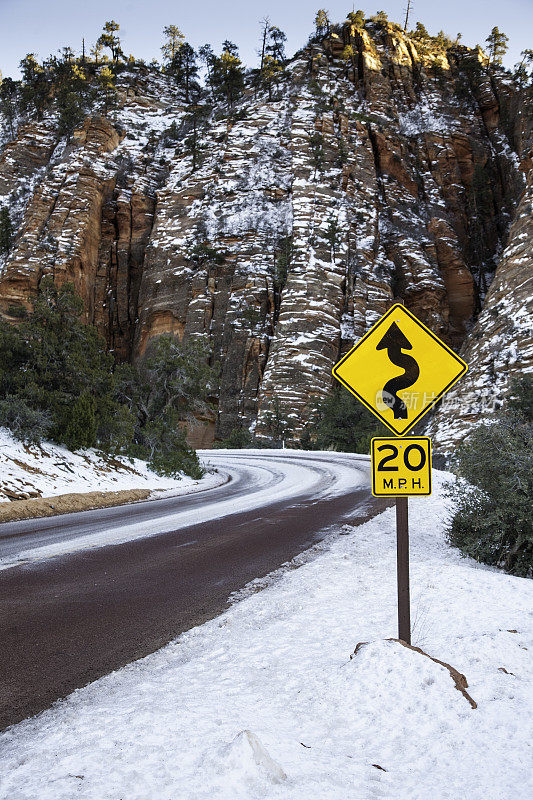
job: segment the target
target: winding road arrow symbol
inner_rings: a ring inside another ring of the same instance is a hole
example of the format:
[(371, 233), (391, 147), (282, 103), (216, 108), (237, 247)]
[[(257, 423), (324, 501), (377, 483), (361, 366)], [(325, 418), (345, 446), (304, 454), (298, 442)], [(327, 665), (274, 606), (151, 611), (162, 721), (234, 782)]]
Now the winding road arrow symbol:
[(393, 410), (394, 419), (407, 419), (408, 413), (404, 401), (396, 394), (399, 390), (407, 388), (415, 383), (419, 376), (420, 370), (417, 361), (411, 356), (401, 350), (412, 350), (412, 345), (394, 321), (376, 347), (378, 351), (386, 348), (388, 357), (393, 364), (404, 369), (404, 374), (395, 377), (388, 381), (383, 388), (382, 393), (383, 402)]

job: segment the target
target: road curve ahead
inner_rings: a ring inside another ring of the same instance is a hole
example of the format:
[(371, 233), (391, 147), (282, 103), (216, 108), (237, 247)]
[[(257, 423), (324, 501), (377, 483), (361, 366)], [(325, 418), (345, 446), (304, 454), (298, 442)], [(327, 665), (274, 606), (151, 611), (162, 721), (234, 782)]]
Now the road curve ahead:
[(252, 579), (266, 575), (320, 539), (331, 525), (369, 513), (375, 504), (369, 493), (368, 460), (357, 456), (291, 451), (203, 451), (202, 458), (230, 478), (226, 484), (197, 494), (138, 503), (131, 505), (0, 525), (0, 728), (38, 712), (69, 692), (162, 646), (180, 633), (216, 615), (226, 607), (229, 595)]

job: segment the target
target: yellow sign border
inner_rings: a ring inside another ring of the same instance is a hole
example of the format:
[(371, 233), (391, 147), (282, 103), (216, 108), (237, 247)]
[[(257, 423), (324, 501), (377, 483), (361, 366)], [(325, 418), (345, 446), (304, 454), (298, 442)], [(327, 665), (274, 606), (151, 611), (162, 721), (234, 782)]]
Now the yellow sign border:
[[(413, 427), (441, 398), (468, 370), (468, 365), (458, 355), (433, 333), (402, 304), (397, 303), (392, 306), (332, 369), (333, 376), (346, 388), (387, 427), (397, 436), (405, 436)], [(337, 370), (363, 343), (375, 330), (383, 324), (390, 315), (395, 314), (399, 308), (408, 315), (408, 316), (458, 362), (463, 368), (459, 374), (441, 390), (435, 398), (424, 408), (404, 431), (400, 433), (368, 403), (347, 383), (337, 374)]]
[(429, 492), (420, 492), (414, 493), (404, 492), (400, 494), (396, 493), (384, 493), (376, 494), (375, 487), (375, 472), (374, 468), (375, 452), (375, 443), (382, 441), (396, 441), (400, 440), (405, 441), (404, 437), (395, 436), (397, 437), (373, 437), (371, 440), (371, 487), (372, 495), (376, 497), (426, 497), (432, 495), (432, 451), (431, 438), (422, 436), (411, 437), (407, 437), (407, 441), (411, 438), (414, 440), (425, 440), (428, 444), (429, 483)]

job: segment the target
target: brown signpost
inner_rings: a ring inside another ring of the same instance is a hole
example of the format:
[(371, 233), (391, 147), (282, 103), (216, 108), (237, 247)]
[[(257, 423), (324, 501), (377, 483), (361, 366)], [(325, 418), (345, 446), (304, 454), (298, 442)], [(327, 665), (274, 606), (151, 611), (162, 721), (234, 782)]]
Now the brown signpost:
[(398, 639), (411, 644), (409, 561), (408, 496), (426, 496), (431, 494), (431, 441), (426, 437), (406, 437), (408, 432), (460, 378), (467, 370), (467, 364), (401, 304), (395, 304), (333, 368), (333, 375), (398, 437), (372, 439), (372, 491), (375, 496), (396, 497), (398, 613)]
[(396, 497), (397, 555), (397, 583), (398, 605), (398, 638), (411, 645), (410, 606), (409, 554), (408, 511), (408, 497)]

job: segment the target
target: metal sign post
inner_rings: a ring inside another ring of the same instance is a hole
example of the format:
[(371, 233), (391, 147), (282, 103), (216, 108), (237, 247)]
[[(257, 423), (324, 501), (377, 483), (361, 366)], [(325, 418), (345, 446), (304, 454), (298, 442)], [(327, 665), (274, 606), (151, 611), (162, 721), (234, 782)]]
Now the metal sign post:
[(467, 370), (467, 364), (401, 304), (395, 304), (333, 368), (333, 376), (388, 427), (395, 434), (394, 438), (373, 438), (372, 443), (372, 493), (379, 497), (396, 497), (397, 552), (398, 638), (411, 644), (410, 613), (408, 506), (408, 496), (431, 494), (431, 441), (426, 437), (405, 437), (408, 432), (460, 378)]
[(398, 608), (398, 638), (411, 645), (410, 604), (409, 561), (408, 505), (408, 497), (396, 497), (397, 555), (397, 586)]

